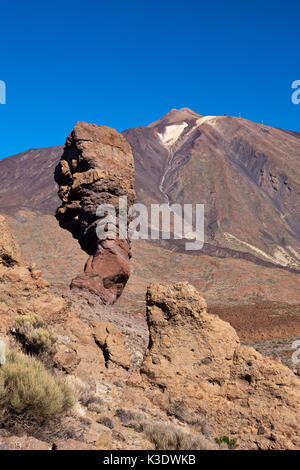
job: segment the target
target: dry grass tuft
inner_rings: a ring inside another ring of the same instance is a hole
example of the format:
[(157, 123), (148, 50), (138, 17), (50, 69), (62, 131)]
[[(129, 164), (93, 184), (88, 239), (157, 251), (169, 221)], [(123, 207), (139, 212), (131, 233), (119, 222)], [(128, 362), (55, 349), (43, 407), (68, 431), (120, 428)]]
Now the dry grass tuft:
[(30, 354), (34, 354), (38, 355), (42, 353), (53, 354), (55, 351), (55, 345), (57, 338), (48, 330), (47, 326), (39, 316), (35, 314), (30, 314), (26, 315), (20, 315), (16, 317), (14, 327), (12, 332), (20, 343), (21, 343), (25, 351)]
[(219, 448), (217, 444), (201, 435), (194, 435), (172, 424), (156, 423), (146, 423), (144, 426), (144, 431), (147, 437), (155, 446), (157, 450), (211, 450)]

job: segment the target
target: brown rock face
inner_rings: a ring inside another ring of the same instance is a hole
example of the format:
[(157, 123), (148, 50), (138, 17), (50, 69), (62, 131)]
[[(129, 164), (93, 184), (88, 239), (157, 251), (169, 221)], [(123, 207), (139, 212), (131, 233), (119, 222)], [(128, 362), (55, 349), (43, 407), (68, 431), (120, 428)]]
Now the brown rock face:
[(299, 448), (300, 398), (300, 382), (288, 368), (261, 355), (252, 348), (242, 346), (234, 329), (218, 317), (207, 313), (205, 300), (195, 288), (187, 283), (164, 286), (154, 283), (147, 290), (147, 313), (150, 335), (150, 343), (141, 369), (142, 377), (146, 376), (151, 385), (151, 396), (167, 408), (176, 400), (184, 403), (187, 409), (206, 418), (215, 436), (231, 435), (237, 437), (240, 448), (255, 449), (292, 449)]
[(117, 328), (113, 327), (110, 323), (105, 322), (92, 323), (94, 340), (103, 352), (106, 364), (110, 361), (128, 370), (131, 366), (131, 360), (130, 355), (124, 344), (124, 340), (122, 335)]
[[(119, 235), (119, 197), (127, 196), (127, 204), (129, 208), (135, 201), (134, 180), (134, 162), (130, 147), (125, 138), (111, 128), (79, 122), (75, 127), (67, 139), (64, 152), (55, 172), (55, 178), (59, 186), (59, 195), (62, 201), (62, 205), (57, 211), (56, 216), (61, 226), (71, 232), (74, 238), (78, 239), (81, 246), (90, 256), (85, 266), (84, 273), (76, 277), (72, 282), (71, 287), (85, 289), (100, 296), (104, 304), (113, 304), (121, 294), (130, 274), (129, 261), (131, 257), (130, 244), (126, 234)], [(115, 207), (116, 213), (116, 219), (110, 223), (110, 236), (105, 240), (101, 240), (97, 237), (96, 230), (100, 218), (96, 213), (98, 205), (109, 204)]]
[(48, 283), (42, 279), (40, 271), (35, 264), (27, 265), (23, 259), (20, 248), (10, 231), (5, 217), (0, 214), (0, 289), (1, 293), (0, 310), (0, 335), (2, 339), (6, 337), (8, 329), (12, 326), (12, 322), (16, 315), (21, 314), (36, 314), (42, 317), (47, 321), (50, 314), (54, 317), (60, 316), (65, 309), (65, 301), (60, 297), (56, 297), (50, 294), (48, 290)]
[(6, 220), (4, 216), (0, 215), (0, 230), (1, 234), (0, 245), (0, 257), (1, 263), (8, 267), (11, 266), (11, 267), (17, 264), (21, 261), (21, 251), (9, 229), (8, 229)]

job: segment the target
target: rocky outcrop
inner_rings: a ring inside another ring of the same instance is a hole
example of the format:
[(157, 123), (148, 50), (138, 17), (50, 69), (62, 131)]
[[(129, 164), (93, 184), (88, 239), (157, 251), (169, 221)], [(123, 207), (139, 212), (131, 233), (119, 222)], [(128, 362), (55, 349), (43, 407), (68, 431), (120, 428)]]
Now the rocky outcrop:
[[(85, 293), (90, 302), (90, 320), (86, 306), (79, 307), (83, 297), (82, 293), (74, 291), (66, 298), (51, 293), (36, 266), (26, 264), (15, 241), (8, 228), (4, 217), (0, 217), (0, 287), (1, 291), (0, 312), (0, 335), (9, 349), (22, 347), (10, 333), (17, 315), (33, 313), (38, 314), (56, 338), (52, 365), (58, 374), (67, 375), (79, 401), (73, 411), (63, 422), (63, 436), (51, 430), (51, 440), (44, 434), (21, 436), (9, 435), (4, 428), (0, 434), (0, 447), (28, 449), (50, 448), (54, 445), (59, 449), (148, 449), (161, 448), (152, 440), (158, 431), (163, 438), (176, 428), (186, 435), (209, 438), (209, 449), (215, 438), (226, 436), (236, 440), (241, 449), (300, 449), (299, 430), (300, 381), (292, 372), (281, 364), (264, 357), (251, 348), (242, 346), (234, 329), (216, 316), (207, 313), (205, 300), (195, 288), (185, 282), (167, 286), (152, 283), (147, 292), (147, 320), (151, 339), (141, 367), (133, 359), (133, 341), (128, 351), (128, 338), (120, 333), (120, 329), (100, 319), (106, 309), (118, 314), (114, 307), (105, 307), (89, 294)], [(184, 449), (195, 449), (184, 443)], [(71, 435), (65, 435), (65, 428), (70, 430)]]
[(218, 317), (207, 313), (205, 300), (195, 288), (187, 283), (182, 282), (174, 285), (164, 286), (154, 283), (147, 290), (147, 317), (150, 333), (150, 343), (141, 370), (142, 377), (146, 378), (151, 388), (151, 394), (153, 402), (160, 402), (162, 407), (169, 409), (174, 400), (184, 404), (189, 411), (206, 418), (215, 436), (233, 436), (237, 439), (241, 448), (254, 449), (294, 449), (300, 446), (299, 434), (300, 412), (300, 382), (288, 368), (261, 355), (252, 348), (242, 346), (234, 329)]
[(119, 330), (107, 322), (101, 322), (96, 323), (91, 323), (93, 330), (93, 334), (95, 342), (99, 346), (103, 353), (107, 367), (110, 362), (114, 363), (128, 370), (131, 366), (131, 358), (129, 352), (125, 346), (123, 337)]
[[(131, 256), (129, 240), (123, 230), (121, 236), (119, 224), (119, 197), (127, 195), (127, 203), (129, 208), (135, 201), (134, 180), (134, 162), (130, 147), (125, 138), (112, 129), (107, 127), (78, 122), (66, 141), (64, 152), (55, 172), (55, 178), (59, 186), (59, 195), (62, 201), (62, 205), (57, 211), (57, 218), (61, 226), (70, 231), (79, 242), (81, 246), (90, 256), (85, 266), (84, 273), (76, 277), (72, 282), (71, 287), (85, 289), (100, 296), (104, 304), (113, 304), (120, 295), (130, 275), (129, 260)], [(100, 218), (96, 213), (98, 205), (109, 204), (115, 207), (117, 218), (110, 223), (109, 229), (112, 233), (104, 241), (98, 238), (96, 231)]]
[(13, 266), (19, 263), (22, 257), (20, 249), (13, 236), (8, 228), (6, 220), (4, 216), (0, 215), (0, 231), (1, 235), (0, 242), (0, 256), (1, 264), (8, 266)]
[(0, 339), (3, 339), (9, 348), (10, 344), (15, 345), (11, 333), (17, 315), (38, 315), (54, 334), (57, 339), (55, 343), (54, 365), (59, 369), (68, 373), (75, 373), (90, 378), (111, 366), (119, 366), (123, 369), (128, 369), (131, 365), (131, 358), (125, 346), (122, 335), (118, 329), (105, 322), (95, 321), (91, 322), (82, 320), (78, 311), (71, 309), (72, 301), (59, 295), (53, 295), (50, 290), (48, 282), (43, 279), (40, 271), (36, 265), (29, 265), (23, 260), (20, 249), (7, 224), (5, 217), (0, 214), (0, 288), (1, 292), (0, 307)]
[(41, 272), (34, 263), (29, 265), (22, 258), (21, 251), (14, 237), (10, 231), (5, 217), (0, 214), (0, 288), (1, 292), (0, 307), (0, 336), (5, 337), (8, 327), (12, 326), (12, 322), (16, 315), (21, 314), (37, 314), (44, 317), (47, 320), (49, 316), (55, 317), (60, 315), (65, 309), (65, 301), (60, 297), (56, 297), (50, 294), (48, 290), (48, 282), (42, 279)]

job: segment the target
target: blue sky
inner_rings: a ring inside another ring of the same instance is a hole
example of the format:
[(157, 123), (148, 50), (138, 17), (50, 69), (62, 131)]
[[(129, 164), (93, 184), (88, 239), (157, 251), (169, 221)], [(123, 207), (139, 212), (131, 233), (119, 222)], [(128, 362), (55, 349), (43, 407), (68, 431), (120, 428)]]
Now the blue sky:
[(68, 134), (77, 120), (109, 125), (120, 131), (130, 127), (145, 125), (167, 113), (172, 108), (188, 107), (201, 114), (222, 115), (238, 115), (258, 122), (262, 120), (267, 124), (300, 131), (300, 106), (291, 103), (291, 83), (300, 78), (299, 18), (300, 8), (299, 1), (221, 1), (205, 2), (194, 0), (151, 1), (136, 0), (107, 2), (86, 0), (40, 2), (30, 1), (1, 2), (0, 51), (0, 79), (7, 84), (7, 105), (0, 105), (0, 158), (34, 148), (63, 144)]

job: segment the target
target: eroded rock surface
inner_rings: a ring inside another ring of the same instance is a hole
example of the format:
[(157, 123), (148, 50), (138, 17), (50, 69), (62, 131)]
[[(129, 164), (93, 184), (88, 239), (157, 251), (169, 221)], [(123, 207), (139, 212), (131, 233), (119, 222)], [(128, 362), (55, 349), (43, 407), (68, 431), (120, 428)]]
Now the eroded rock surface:
[[(65, 149), (60, 162), (56, 168), (55, 178), (59, 186), (59, 193), (62, 203), (56, 215), (61, 226), (70, 231), (79, 242), (81, 246), (90, 256), (85, 266), (84, 273), (76, 277), (72, 282), (71, 287), (85, 289), (100, 296), (104, 304), (113, 304), (121, 294), (130, 274), (129, 261), (131, 257), (130, 242), (123, 230), (121, 235), (119, 223), (119, 197), (126, 196), (128, 208), (135, 202), (134, 179), (134, 162), (130, 147), (125, 138), (113, 129), (107, 127), (78, 122), (66, 141)], [(110, 236), (105, 240), (99, 240), (96, 231), (100, 218), (96, 213), (98, 205), (109, 204), (116, 208), (116, 219), (110, 223)]]
[(164, 286), (154, 283), (147, 290), (147, 316), (150, 333), (150, 343), (141, 370), (142, 377), (147, 378), (152, 388), (151, 393), (154, 401), (160, 401), (162, 407), (168, 408), (174, 400), (184, 403), (187, 409), (203, 416), (208, 421), (215, 436), (233, 435), (238, 439), (241, 448), (254, 449), (294, 449), (300, 446), (299, 434), (300, 412), (300, 381), (288, 368), (261, 355), (252, 348), (242, 346), (234, 329), (218, 317), (207, 313), (205, 300), (195, 288), (187, 283), (183, 282), (172, 285)]

